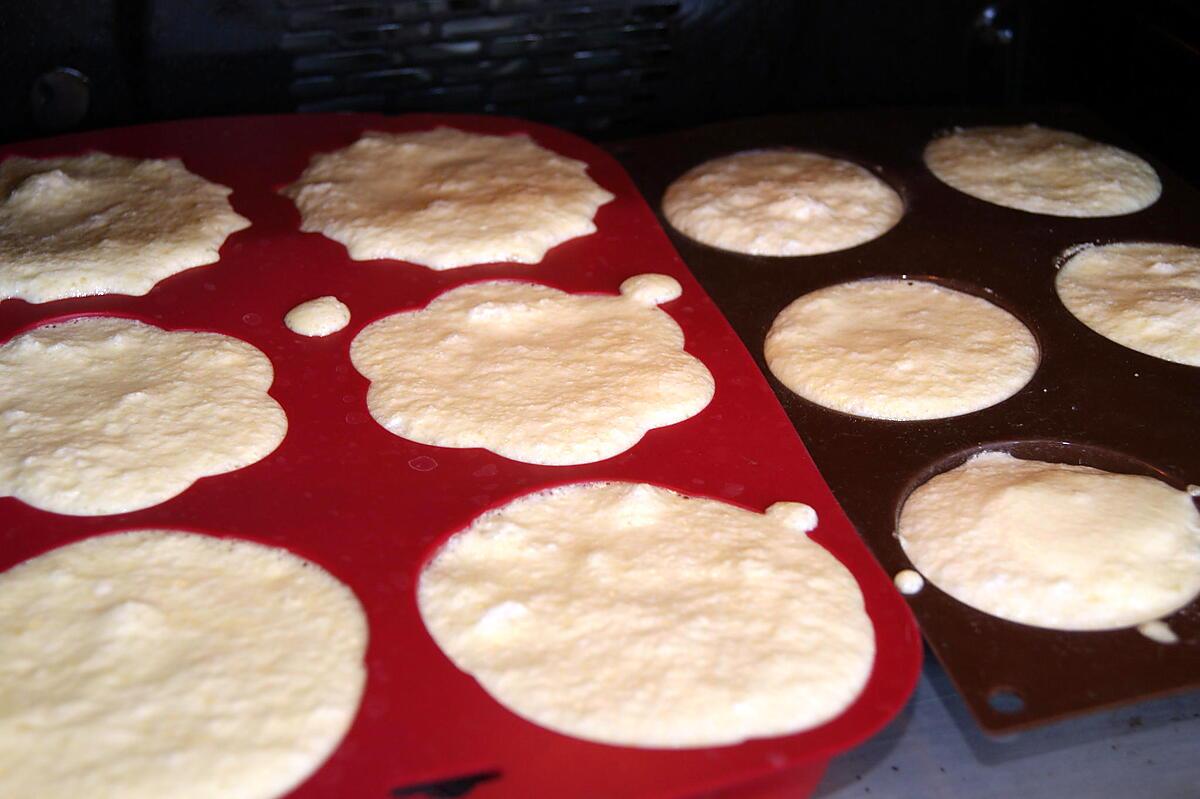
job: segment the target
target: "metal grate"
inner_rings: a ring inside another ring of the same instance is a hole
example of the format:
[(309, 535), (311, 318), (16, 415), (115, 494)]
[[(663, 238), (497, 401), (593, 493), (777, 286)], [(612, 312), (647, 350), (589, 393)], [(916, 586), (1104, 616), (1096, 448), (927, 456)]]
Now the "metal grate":
[(292, 57), (291, 95), (300, 111), (370, 110), (375, 111), (481, 111), (534, 118), (593, 134), (616, 131), (642, 117), (667, 79), (671, 55), (670, 26), (682, 7), (680, 0), (598, 0), (587, 3), (534, 0), (393, 0), (389, 2), (330, 3), (317, 0), (279, 0), (287, 24), (280, 44)]

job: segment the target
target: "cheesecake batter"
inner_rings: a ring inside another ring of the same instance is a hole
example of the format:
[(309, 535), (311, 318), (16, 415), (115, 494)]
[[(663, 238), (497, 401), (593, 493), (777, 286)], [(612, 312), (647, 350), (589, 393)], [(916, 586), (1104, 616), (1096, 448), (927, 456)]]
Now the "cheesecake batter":
[(786, 387), (816, 404), (855, 415), (890, 420), (916, 420), (956, 416), (989, 407), (1017, 393), (1032, 377), (1040, 360), (1036, 341), (1026, 327), (1012, 315), (981, 298), (923, 281), (880, 279), (839, 284), (804, 295), (785, 308), (775, 320), (765, 340), (765, 355), (770, 370)]
[(707, 245), (746, 254), (773, 256), (811, 255), (850, 248), (879, 237), (897, 223), (905, 210), (902, 200), (890, 186), (857, 164), (808, 152), (780, 149), (742, 152), (709, 161), (690, 170), (668, 187), (663, 200), (663, 212), (677, 230)]
[(45, 799), (116, 797), (123, 799), (273, 799), (289, 792), (319, 767), (347, 732), (363, 693), (367, 628), (364, 613), (351, 591), (321, 568), (286, 551), (243, 541), (175, 531), (139, 531), (96, 537), (56, 549), (0, 574), (0, 796)]
[(408, 440), (444, 447), (482, 447), (514, 460), (547, 465), (579, 464), (610, 458), (634, 446), (649, 429), (678, 423), (699, 413), (713, 397), (714, 380), (702, 363), (684, 350), (684, 335), (673, 319), (655, 305), (681, 296), (678, 282), (664, 275), (641, 275), (622, 282), (619, 295), (570, 294), (537, 283), (494, 281), (462, 285), (437, 297), (424, 309), (395, 314), (368, 325), (353, 341), (350, 355), (355, 368), (372, 382), (366, 400), (371, 415), (388, 430)]
[(264, 458), (280, 444), (288, 426), (283, 410), (267, 393), (273, 379), (273, 367), (264, 354), (241, 340), (214, 333), (170, 331), (128, 319), (112, 317), (80, 317), (63, 323), (46, 325), (18, 335), (0, 347), (0, 496), (12, 496), (43, 510), (72, 515), (116, 514), (150, 507), (176, 496), (201, 477), (233, 471)]
[(587, 164), (544, 149), (526, 135), (485, 135), (444, 127), (432, 130), (397, 134), (369, 132), (352, 145), (334, 152), (315, 156), (298, 181), (283, 191), (296, 202), (302, 216), (302, 230), (319, 232), (345, 245), (354, 260), (398, 259), (439, 270), (491, 262), (539, 263), (551, 247), (597, 231), (593, 219), (598, 208), (614, 198), (587, 175)]
[(1083, 323), (1101, 335), (1131, 349), (1166, 360), (1200, 367), (1200, 249), (1181, 245), (1150, 243), (1120, 243), (1084, 249), (1069, 258), (1059, 270), (1055, 283), (1056, 290), (1065, 307)]
[(925, 148), (925, 163), (935, 176), (958, 191), (994, 204), (1035, 213), (1067, 217), (1099, 217), (1134, 213), (1154, 203), (1161, 194), (1161, 183), (1153, 167), (1140, 158), (1124, 150), (1065, 131), (1030, 125), (958, 129), (933, 141)]
[(0, 163), (0, 299), (19, 298), (36, 303), (89, 295), (109, 294), (144, 295), (162, 279), (193, 267), (217, 262), (221, 245), (231, 233), (248, 227), (250, 222), (233, 211), (228, 199), (231, 190), (190, 173), (178, 159), (144, 160), (94, 153), (82, 156), (46, 159), (10, 158)]
[(1092, 630), (1128, 627), (1160, 619), (1194, 600), (1200, 592), (1200, 512), (1188, 494), (1150, 477), (1105, 472), (1089, 467), (1017, 459), (1004, 452), (985, 452), (915, 489), (901, 511), (898, 533), (901, 545), (913, 564), (926, 578), (959, 601), (994, 616), (1034, 626), (1068, 630)]
[(644, 483), (581, 483), (532, 494), (486, 514), (450, 539), (425, 567), (417, 589), (422, 620), (442, 650), (509, 710), (551, 729), (587, 740), (642, 747), (694, 747), (720, 745), (810, 729), (842, 713), (862, 691), (874, 661), (874, 633), (855, 579), (838, 561), (805, 534), (818, 523), (810, 506), (777, 502), (763, 515), (715, 500), (688, 497)]

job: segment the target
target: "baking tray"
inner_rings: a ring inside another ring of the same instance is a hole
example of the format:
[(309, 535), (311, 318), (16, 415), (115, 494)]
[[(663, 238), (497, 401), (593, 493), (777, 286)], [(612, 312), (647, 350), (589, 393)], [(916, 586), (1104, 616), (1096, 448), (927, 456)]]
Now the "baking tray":
[[(1017, 455), (1153, 475), (1179, 488), (1200, 481), (1200, 369), (1171, 363), (1129, 350), (1086, 328), (1061, 305), (1052, 287), (1061, 252), (1077, 244), (1135, 240), (1200, 244), (1200, 193), (1144, 152), (1163, 180), (1163, 197), (1144, 211), (1127, 216), (1091, 219), (1056, 218), (1004, 208), (969, 197), (938, 181), (923, 165), (922, 152), (931, 137), (953, 126), (1037, 123), (1071, 130), (1139, 152), (1082, 109), (1057, 108), (1005, 111), (930, 109), (815, 114), (751, 119), (610, 145), (657, 211), (665, 188), (683, 172), (710, 158), (746, 149), (791, 146), (860, 162), (892, 185), (904, 199), (907, 213), (893, 229), (874, 241), (840, 252), (804, 257), (756, 257), (727, 252), (697, 243), (664, 224), (685, 261), (728, 318), (759, 364), (837, 497), (884, 568), (892, 574), (911, 566), (894, 535), (899, 509), (913, 487), (982, 449), (1008, 449)], [(823, 408), (793, 394), (769, 374), (763, 355), (763, 341), (777, 313), (796, 298), (818, 288), (862, 277), (922, 278), (981, 295), (1017, 315), (1037, 337), (1042, 361), (1032, 381), (1019, 394), (989, 409), (945, 420), (890, 422), (860, 418)], [(1168, 617), (1180, 644), (1156, 644), (1133, 629), (1103, 632), (1059, 632), (1008, 622), (971, 609), (929, 584), (909, 601), (932, 648), (985, 731), (1005, 733), (1106, 706), (1200, 686), (1200, 600)]]
[[(225, 242), (219, 263), (190, 270), (163, 281), (146, 296), (81, 298), (36, 305), (11, 300), (0, 305), (0, 341), (37, 322), (97, 311), (134, 317), (170, 329), (207, 329), (239, 337), (267, 353), (275, 366), (274, 395), (289, 415), (288, 435), (273, 455), (234, 473), (202, 479), (178, 497), (140, 512), (104, 517), (69, 517), (39, 511), (10, 498), (0, 499), (0, 569), (93, 533), (135, 528), (184, 528), (280, 545), (318, 563), (355, 590), (371, 624), (365, 697), (351, 729), (337, 751), (292, 797), (475, 796), (682, 796), (750, 782), (761, 795), (804, 792), (816, 782), (828, 757), (870, 736), (901, 708), (916, 682), (921, 657), (920, 636), (908, 610), (840, 510), (774, 396), (732, 330), (676, 254), (647, 205), (617, 162), (597, 147), (560, 131), (511, 119), (437, 116), (316, 115), (193, 120), (46, 139), (0, 148), (0, 155), (52, 156), (94, 150), (141, 157), (181, 157), (191, 171), (233, 188), (232, 205), (253, 224)], [(731, 746), (675, 751), (626, 748), (585, 742), (543, 729), (505, 710), (439, 651), (417, 617), (415, 583), (424, 559), (438, 543), (480, 514), (529, 491), (588, 479), (644, 481), (761, 510), (777, 500), (801, 500), (814, 506), (822, 521), (812, 536), (842, 561), (857, 577), (877, 634), (877, 658), (864, 693), (844, 714), (809, 732)], [(393, 312), (423, 306), (438, 293), (469, 281), (523, 277), (575, 292), (615, 292), (623, 279), (646, 272), (668, 273), (683, 285), (683, 297), (662, 306), (684, 329), (687, 349), (705, 363), (716, 379), (716, 394), (709, 408), (684, 423), (651, 431), (631, 450), (607, 461), (570, 468), (520, 464), (479, 449), (447, 449), (421, 445), (392, 435), (370, 419), (365, 402), (367, 383), (348, 361), (349, 342), (367, 323)], [(350, 262), (344, 247), (320, 235), (299, 233), (299, 212), (277, 190), (297, 177), (314, 153), (347, 146), (368, 129), (396, 131), (431, 128), (439, 123), (488, 133), (526, 132), (551, 149), (587, 162), (594, 179), (617, 196), (597, 213), (598, 233), (556, 247), (539, 265), (496, 264), (439, 272), (395, 261)], [(283, 314), (301, 301), (336, 294), (353, 312), (349, 327), (324, 339), (301, 338), (283, 327)]]

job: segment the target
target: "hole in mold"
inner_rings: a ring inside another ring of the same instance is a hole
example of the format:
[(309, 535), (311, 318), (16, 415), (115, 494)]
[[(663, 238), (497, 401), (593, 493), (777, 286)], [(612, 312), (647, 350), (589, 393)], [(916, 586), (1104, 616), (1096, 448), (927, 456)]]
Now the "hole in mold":
[(1025, 702), (1019, 693), (1010, 687), (999, 687), (991, 690), (987, 698), (988, 705), (993, 711), (1006, 715), (1014, 715), (1025, 711)]

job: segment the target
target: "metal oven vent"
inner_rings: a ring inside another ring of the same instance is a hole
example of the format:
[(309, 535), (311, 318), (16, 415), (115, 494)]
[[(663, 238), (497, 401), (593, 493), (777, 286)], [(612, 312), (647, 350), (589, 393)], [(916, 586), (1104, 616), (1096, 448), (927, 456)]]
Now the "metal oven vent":
[(638, 118), (665, 84), (671, 59), (670, 28), (681, 7), (679, 0), (594, 0), (588, 3), (535, 0), (393, 0), (389, 2), (324, 2), (309, 0), (279, 0), (286, 24), (281, 44), (292, 60), (291, 94), (299, 111), (479, 111), (523, 116), (594, 134), (618, 131)]

